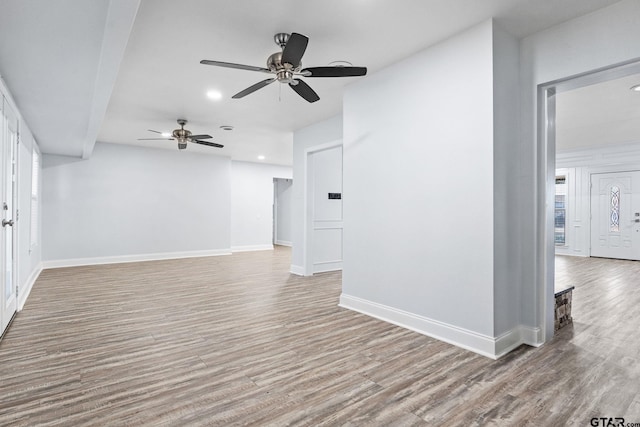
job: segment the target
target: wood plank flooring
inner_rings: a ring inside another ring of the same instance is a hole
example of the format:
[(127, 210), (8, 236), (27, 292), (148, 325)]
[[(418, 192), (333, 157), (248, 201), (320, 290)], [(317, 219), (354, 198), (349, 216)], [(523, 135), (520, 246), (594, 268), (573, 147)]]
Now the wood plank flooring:
[(591, 417), (625, 417), (627, 422), (640, 422), (640, 280), (640, 262), (558, 257), (559, 278), (575, 281), (573, 323), (559, 332), (553, 341), (537, 349), (523, 346), (497, 362), (419, 334), (337, 307), (341, 286), (341, 273), (325, 273), (306, 279), (289, 274), (290, 252), (286, 247), (271, 251), (235, 254), (230, 256), (45, 270), (38, 280), (27, 303), (0, 345), (0, 426), (188, 426), (211, 425), (406, 426), (457, 425), (535, 426), (588, 425)]

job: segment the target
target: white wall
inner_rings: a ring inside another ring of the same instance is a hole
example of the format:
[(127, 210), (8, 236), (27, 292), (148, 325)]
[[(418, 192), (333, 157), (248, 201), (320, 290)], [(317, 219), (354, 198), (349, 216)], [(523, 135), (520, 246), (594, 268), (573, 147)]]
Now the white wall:
[(292, 167), (246, 162), (240, 162), (232, 161), (231, 166), (231, 245), (233, 251), (272, 249), (273, 229), (273, 215), (274, 189), (273, 178), (292, 178)]
[(326, 120), (304, 128), (294, 132), (293, 143), (293, 191), (292, 210), (293, 214), (292, 233), (292, 240), (293, 246), (292, 250), (291, 271), (296, 274), (304, 275), (304, 220), (305, 210), (304, 201), (305, 187), (304, 185), (306, 172), (304, 168), (305, 158), (305, 150), (317, 146), (342, 140), (343, 126), (342, 114)]
[[(520, 195), (517, 200), (520, 205), (521, 228), (518, 240), (522, 242), (522, 255), (521, 284), (522, 298), (521, 313), (523, 324), (539, 327), (546, 318), (546, 340), (553, 336), (553, 268), (545, 268), (545, 259), (543, 249), (547, 247), (552, 259), (554, 248), (549, 236), (543, 236), (542, 231), (546, 218), (551, 218), (553, 204), (546, 196), (552, 196), (552, 191), (544, 192), (546, 177), (555, 174), (554, 162), (547, 163), (547, 154), (538, 137), (537, 128), (537, 89), (539, 85), (566, 78), (590, 71), (634, 60), (640, 57), (640, 2), (636, 0), (623, 0), (608, 7), (550, 28), (521, 40), (521, 72), (520, 76), (521, 96), (521, 113)], [(540, 289), (541, 283), (546, 283), (545, 289)]]
[[(349, 86), (344, 98), (344, 261), (342, 305), (380, 317), (489, 355), (494, 353), (494, 136), (493, 25), (488, 21)], [(500, 144), (508, 142), (504, 136)]]
[(274, 180), (275, 201), (277, 205), (275, 223), (276, 221), (276, 226), (275, 243), (279, 245), (292, 246), (292, 204), (293, 182), (291, 179), (286, 179), (278, 178)]
[(118, 261), (181, 256), (213, 255), (230, 252), (230, 160), (224, 157), (191, 153), (187, 151), (172, 151), (99, 143), (90, 159), (86, 160), (50, 155), (43, 155), (43, 223), (42, 228), (43, 258), (49, 266)]

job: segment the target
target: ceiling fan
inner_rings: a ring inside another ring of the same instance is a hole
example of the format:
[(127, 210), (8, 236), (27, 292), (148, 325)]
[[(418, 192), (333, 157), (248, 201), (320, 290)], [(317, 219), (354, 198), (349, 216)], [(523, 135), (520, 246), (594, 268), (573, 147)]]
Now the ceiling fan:
[(276, 81), (288, 85), (303, 98), (311, 103), (320, 99), (316, 92), (306, 83), (295, 76), (310, 77), (345, 77), (364, 76), (367, 72), (367, 67), (339, 66), (327, 66), (302, 68), (301, 59), (304, 54), (309, 40), (306, 36), (296, 33), (279, 33), (274, 36), (274, 41), (282, 50), (271, 55), (267, 60), (267, 68), (209, 60), (201, 60), (201, 64), (261, 72), (276, 75), (257, 83), (236, 94), (231, 98), (239, 99), (260, 89)]
[(207, 141), (203, 141), (203, 139), (209, 139), (213, 137), (206, 134), (194, 135), (188, 130), (183, 128), (187, 123), (187, 119), (178, 119), (177, 122), (181, 127), (180, 129), (175, 129), (170, 135), (159, 131), (148, 129), (148, 131), (167, 136), (162, 138), (139, 138), (138, 140), (178, 140), (178, 150), (186, 149), (188, 142), (219, 148), (225, 147), (223, 145)]

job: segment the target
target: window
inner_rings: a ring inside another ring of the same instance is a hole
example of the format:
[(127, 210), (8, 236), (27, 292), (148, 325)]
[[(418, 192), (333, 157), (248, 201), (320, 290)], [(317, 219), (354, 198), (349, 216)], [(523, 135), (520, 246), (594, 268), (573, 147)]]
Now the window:
[(39, 221), (38, 203), (39, 195), (39, 173), (40, 165), (39, 154), (34, 148), (32, 158), (32, 163), (31, 208), (30, 241), (31, 248), (32, 247), (38, 244), (38, 235), (39, 229), (38, 225)]
[(560, 246), (566, 245), (566, 196), (567, 192), (566, 187), (566, 176), (561, 176), (556, 178), (555, 212), (554, 227), (554, 235), (555, 245)]
[(619, 226), (620, 206), (620, 188), (616, 186), (612, 186), (611, 190), (610, 201), (610, 232), (619, 232), (620, 230)]

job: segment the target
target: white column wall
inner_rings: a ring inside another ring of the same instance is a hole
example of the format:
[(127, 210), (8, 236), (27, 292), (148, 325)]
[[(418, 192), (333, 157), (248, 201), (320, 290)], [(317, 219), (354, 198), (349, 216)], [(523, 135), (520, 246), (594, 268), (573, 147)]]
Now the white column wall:
[(344, 260), (342, 305), (392, 321), (488, 355), (493, 355), (494, 319), (494, 244), (493, 33), (491, 20), (357, 82), (347, 88), (344, 99)]
[(517, 177), (520, 167), (517, 139), (519, 134), (518, 118), (519, 90), (519, 44), (517, 39), (493, 24), (493, 91), (494, 171), (494, 304), (494, 336), (503, 336), (499, 351), (504, 352), (511, 347), (530, 340), (519, 332), (520, 320), (520, 293), (519, 272), (522, 264), (519, 242), (512, 237), (518, 234), (519, 226), (518, 204), (519, 190)]

